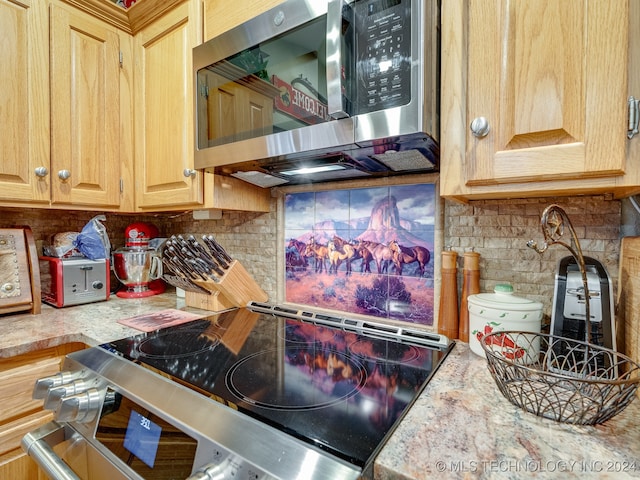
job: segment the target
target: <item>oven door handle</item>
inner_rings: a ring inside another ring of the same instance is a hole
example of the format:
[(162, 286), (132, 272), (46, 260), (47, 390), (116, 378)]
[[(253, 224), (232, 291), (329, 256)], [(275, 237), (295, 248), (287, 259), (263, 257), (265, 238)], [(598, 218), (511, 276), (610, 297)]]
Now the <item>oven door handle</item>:
[(81, 480), (69, 466), (54, 452), (53, 447), (67, 439), (64, 426), (54, 421), (52, 421), (25, 435), (22, 440), (21, 445), (23, 449), (38, 465), (49, 477), (58, 480)]

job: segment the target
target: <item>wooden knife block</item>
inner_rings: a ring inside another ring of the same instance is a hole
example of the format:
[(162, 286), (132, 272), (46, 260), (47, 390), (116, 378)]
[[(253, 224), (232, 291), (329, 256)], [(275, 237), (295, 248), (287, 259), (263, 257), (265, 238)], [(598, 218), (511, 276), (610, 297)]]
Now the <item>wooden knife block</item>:
[(0, 314), (28, 311), (33, 314), (41, 314), (41, 290), (38, 257), (36, 247), (30, 227), (17, 227), (15, 228), (0, 228)]
[(210, 292), (208, 295), (203, 293), (185, 291), (185, 301), (188, 306), (217, 312), (237, 307), (244, 307), (251, 301), (258, 301), (263, 302), (268, 300), (268, 296), (256, 282), (240, 262), (234, 260), (219, 281), (209, 280), (194, 280), (192, 281)]

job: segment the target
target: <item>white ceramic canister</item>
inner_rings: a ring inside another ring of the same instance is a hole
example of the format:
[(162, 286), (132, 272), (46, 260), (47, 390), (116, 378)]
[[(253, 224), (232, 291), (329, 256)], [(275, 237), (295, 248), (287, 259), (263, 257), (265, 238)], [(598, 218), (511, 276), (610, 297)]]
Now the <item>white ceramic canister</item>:
[[(485, 353), (478, 339), (479, 336), (492, 332), (510, 330), (536, 333), (540, 333), (543, 307), (542, 303), (513, 295), (513, 287), (509, 284), (497, 284), (494, 289), (494, 293), (481, 293), (468, 296), (469, 326), (469, 340), (470, 348), (475, 354), (485, 357)], [(527, 358), (533, 359), (538, 357), (539, 349), (539, 341), (532, 346), (535, 351), (527, 352)]]

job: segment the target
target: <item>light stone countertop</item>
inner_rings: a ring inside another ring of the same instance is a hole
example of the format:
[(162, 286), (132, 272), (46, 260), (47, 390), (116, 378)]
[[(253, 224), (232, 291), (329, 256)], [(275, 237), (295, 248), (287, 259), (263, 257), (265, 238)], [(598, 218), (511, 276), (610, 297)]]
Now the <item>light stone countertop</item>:
[(61, 345), (72, 342), (80, 342), (92, 346), (141, 333), (140, 331), (118, 324), (118, 320), (150, 312), (173, 308), (186, 310), (198, 313), (211, 313), (202, 310), (185, 307), (184, 299), (178, 298), (173, 292), (139, 299), (122, 299), (113, 295), (106, 301), (57, 309), (46, 304), (42, 304), (42, 313), (38, 315), (24, 314), (0, 315), (0, 358), (10, 357), (33, 351)]
[(377, 458), (375, 468), (375, 480), (436, 478), (441, 479), (520, 479), (529, 477), (559, 479), (585, 478), (612, 479), (640, 478), (640, 399), (636, 397), (625, 410), (612, 419), (599, 426), (577, 426), (560, 423), (533, 415), (511, 404), (499, 391), (487, 367), (486, 360), (472, 353), (466, 343), (458, 342)]
[[(408, 480), (432, 478), (471, 479), (519, 479), (527, 477), (561, 479), (582, 478), (640, 478), (640, 399), (635, 399), (625, 411), (601, 426), (572, 426), (537, 417), (512, 405), (499, 392), (487, 368), (485, 360), (473, 354), (465, 343), (458, 342), (378, 456), (375, 465), (375, 480)], [(108, 301), (61, 309), (44, 305), (40, 315), (20, 314), (0, 316), (0, 359), (71, 342), (81, 342), (91, 346), (141, 333), (137, 330), (120, 325), (117, 320), (140, 314), (172, 308), (201, 313), (209, 312), (188, 307), (171, 292), (141, 299), (121, 299), (113, 295)]]

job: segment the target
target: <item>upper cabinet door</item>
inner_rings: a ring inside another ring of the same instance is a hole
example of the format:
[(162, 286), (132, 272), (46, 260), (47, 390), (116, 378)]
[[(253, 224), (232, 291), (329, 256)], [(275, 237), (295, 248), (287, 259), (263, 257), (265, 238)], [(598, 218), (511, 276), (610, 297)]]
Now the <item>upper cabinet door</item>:
[(114, 207), (118, 207), (120, 202), (120, 150), (119, 127), (120, 101), (119, 95), (120, 55), (119, 38), (117, 30), (88, 15), (73, 9), (51, 4), (51, 163), (52, 203)]
[(15, 1), (0, 0), (0, 70), (0, 129), (2, 133), (0, 139), (0, 201), (21, 202), (49, 202), (49, 168), (50, 164), (49, 135), (49, 76), (47, 10), (46, 2), (38, 0)]
[(228, 1), (222, 1), (204, 0), (204, 41), (208, 40), (217, 36), (284, 2), (286, 0), (239, 0), (234, 2)]
[[(619, 176), (625, 173), (628, 27), (628, 0), (593, 1), (585, 0), (533, 0), (521, 1), (499, 0), (471, 0), (468, 5), (468, 28), (467, 125), (475, 121), (475, 133), (468, 127), (466, 137), (466, 165), (461, 172), (468, 187), (526, 182)], [(488, 133), (481, 130), (488, 126)]]
[(202, 205), (204, 201), (204, 173), (192, 171), (194, 164), (194, 145), (195, 139), (193, 111), (192, 49), (201, 41), (201, 26), (198, 1), (191, 0), (177, 7), (136, 34), (134, 40), (134, 52), (136, 63), (134, 78), (135, 98), (135, 141), (136, 206), (141, 209), (166, 209)]

